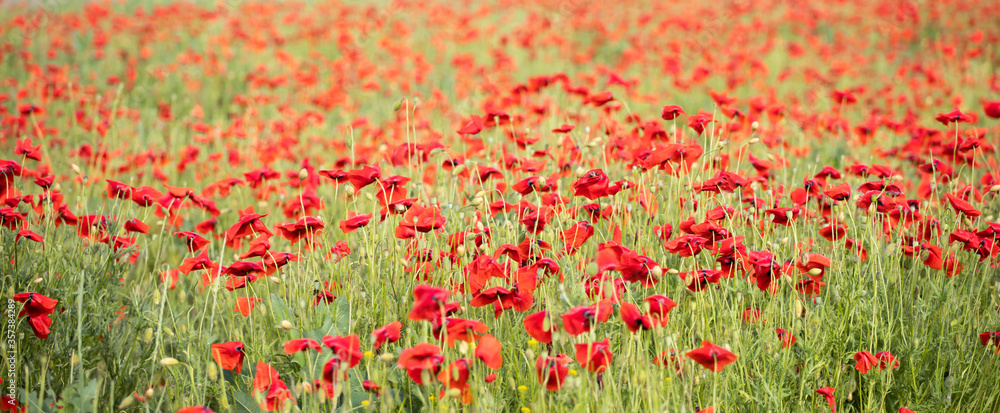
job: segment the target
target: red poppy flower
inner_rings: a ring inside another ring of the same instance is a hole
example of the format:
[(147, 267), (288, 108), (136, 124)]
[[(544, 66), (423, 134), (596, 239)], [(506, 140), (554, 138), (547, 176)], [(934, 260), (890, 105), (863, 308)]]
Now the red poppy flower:
[(987, 331), (979, 334), (979, 338), (982, 345), (985, 346), (989, 345), (991, 342), (997, 348), (996, 352), (1000, 354), (1000, 331)]
[(469, 367), (471, 363), (471, 360), (467, 358), (463, 358), (454, 361), (451, 363), (437, 375), (438, 380), (447, 388), (452, 389), (461, 389), (466, 386), (470, 375)]
[(318, 352), (322, 352), (322, 346), (316, 340), (307, 338), (303, 338), (299, 339), (295, 339), (287, 341), (282, 345), (286, 354), (293, 354), (310, 348)]
[(481, 132), (484, 128), (484, 124), (481, 117), (477, 115), (471, 115), (471, 120), (456, 132), (462, 135), (475, 135)]
[(423, 374), (426, 370), (429, 378), (438, 373), (441, 364), (444, 360), (444, 356), (440, 354), (441, 350), (438, 346), (428, 343), (421, 343), (413, 347), (405, 349), (401, 352), (397, 361), (398, 368), (405, 369), (408, 375), (416, 384), (421, 385), (426, 384)]
[(945, 194), (945, 195), (953, 209), (957, 212), (971, 218), (974, 218), (982, 215), (982, 212), (973, 207), (969, 202), (959, 197), (949, 193)]
[(643, 300), (649, 305), (649, 315), (653, 320), (655, 322), (661, 326), (666, 326), (669, 320), (669, 314), (678, 304), (664, 295), (655, 294), (647, 297)]
[(856, 361), (855, 368), (857, 370), (863, 374), (867, 374), (872, 368), (878, 366), (879, 361), (877, 357), (866, 351), (860, 351), (855, 354), (853, 358)]
[(30, 230), (25, 229), (18, 231), (15, 235), (14, 243), (23, 238), (30, 240), (34, 242), (41, 243), (44, 249), (44, 241), (42, 236)]
[(239, 313), (245, 317), (249, 317), (250, 313), (257, 304), (262, 301), (260, 298), (254, 297), (238, 297), (233, 311)]
[(831, 409), (831, 412), (836, 413), (836, 403), (833, 394), (835, 390), (833, 387), (823, 387), (816, 390), (817, 394), (823, 395)]
[(209, 408), (205, 406), (190, 406), (179, 409), (176, 413), (214, 413), (214, 411)]
[(280, 379), (277, 371), (263, 361), (259, 361), (256, 366), (255, 371), (255, 377), (253, 386), (256, 393), (266, 392), (262, 400), (258, 400), (260, 408), (266, 411), (277, 411), (283, 409), (287, 400), (291, 400), (294, 404), (294, 398), (284, 382)]
[(576, 127), (573, 125), (563, 124), (559, 127), (550, 130), (554, 133), (567, 133), (573, 130)]
[(201, 251), (208, 247), (210, 241), (200, 235), (193, 232), (185, 231), (183, 232), (175, 232), (174, 235), (183, 240), (184, 240), (187, 245), (189, 252), (194, 253)]
[(680, 115), (686, 113), (680, 106), (674, 105), (664, 105), (661, 110), (661, 118), (666, 121), (672, 120), (676, 118)]
[(41, 150), (40, 152), (41, 145), (32, 146), (32, 141), (30, 137), (24, 139), (16, 140), (15, 145), (14, 153), (16, 156), (20, 156), (37, 161), (41, 161)]
[(567, 229), (562, 231), (561, 238), (564, 243), (564, 251), (568, 253), (574, 252), (585, 243), (589, 239), (594, 235), (594, 227), (587, 221), (581, 221)]
[(244, 347), (243, 342), (228, 342), (224, 343), (212, 344), (211, 349), (213, 358), (223, 369), (232, 371), (237, 374), (241, 372), (244, 356)]
[(247, 213), (241, 215), (238, 221), (226, 231), (226, 244), (227, 248), (238, 249), (241, 239), (248, 237), (255, 237), (261, 234), (272, 236), (273, 234), (260, 219), (268, 215), (264, 214)]
[(324, 336), (322, 340), (324, 345), (331, 349), (334, 355), (335, 359), (344, 364), (349, 368), (352, 368), (359, 364), (363, 356), (361, 351), (359, 337), (355, 334), (347, 336), (332, 336), (328, 335)]
[(568, 364), (573, 360), (564, 354), (560, 354), (557, 356), (539, 356), (536, 361), (536, 373), (539, 383), (545, 385), (548, 391), (558, 391), (564, 383), (569, 371)]
[(971, 115), (966, 114), (962, 112), (956, 107), (950, 112), (944, 113), (940, 113), (934, 118), (939, 122), (946, 126), (947, 126), (951, 123), (970, 123), (975, 122), (975, 118)]
[(797, 341), (797, 339), (790, 331), (779, 328), (777, 328), (776, 331), (778, 337), (781, 342), (781, 348), (788, 348), (794, 345)]
[(532, 314), (525, 317), (523, 323), (526, 332), (534, 339), (542, 343), (548, 343), (552, 342), (552, 332), (558, 330), (558, 325), (554, 324), (550, 317), (551, 313), (543, 310)]
[(685, 355), (690, 358), (705, 368), (714, 372), (721, 372), (723, 368), (737, 360), (737, 356), (725, 348), (715, 345), (708, 341), (702, 341), (702, 347), (688, 352)]
[(476, 342), (489, 328), (485, 323), (475, 320), (456, 318), (437, 318), (432, 321), (432, 333), (437, 340), (446, 340), (449, 347), (454, 347), (455, 341)]
[(562, 315), (563, 328), (570, 336), (575, 337), (585, 332), (590, 331), (592, 327), (598, 323), (607, 321), (610, 317), (612, 310), (612, 304), (608, 301), (601, 301), (596, 304), (588, 306), (579, 306), (575, 307), (566, 313)]
[(614, 98), (611, 91), (606, 91), (604, 92), (599, 92), (591, 94), (587, 99), (589, 103), (593, 104), (595, 106), (601, 106), (615, 99)]
[(487, 334), (487, 335), (482, 336), (477, 345), (475, 352), (475, 356), (479, 359), (483, 361), (485, 365), (491, 369), (496, 370), (502, 366), (503, 360), (501, 352), (502, 346), (500, 342), (492, 335)]
[(381, 348), (382, 344), (387, 342), (391, 343), (399, 340), (401, 336), (401, 332), (402, 324), (398, 321), (394, 321), (386, 325), (375, 329), (371, 335), (373, 344), (372, 345), (373, 349), (377, 351)]
[(648, 330), (653, 328), (653, 322), (650, 316), (645, 315), (640, 312), (638, 307), (634, 304), (623, 302), (619, 310), (622, 321), (625, 323), (630, 332), (635, 333), (640, 330)]
[(594, 169), (582, 175), (572, 186), (574, 192), (574, 196), (583, 196), (590, 200), (594, 200), (608, 195), (609, 177), (600, 169)]
[(450, 295), (450, 291), (440, 288), (431, 286), (424, 284), (415, 286), (413, 291), (414, 299), (414, 303), (408, 316), (408, 319), (416, 321), (423, 320), (432, 320), (440, 317), (442, 309), (446, 303), (446, 299)]
[(29, 292), (16, 294), (12, 297), (15, 301), (25, 303), (18, 315), (19, 318), (24, 316), (33, 317), (49, 315), (53, 313), (59, 301), (37, 293)]
[(711, 270), (703, 269), (694, 271), (680, 273), (678, 274), (681, 279), (685, 281), (687, 287), (690, 291), (697, 292), (705, 290), (709, 284), (718, 284), (722, 277), (722, 272), (719, 270)]
[(879, 370), (892, 369), (899, 367), (899, 362), (894, 355), (888, 352), (879, 352), (874, 355), (879, 361)]
[(605, 371), (611, 363), (613, 359), (613, 355), (610, 350), (609, 338), (605, 338), (603, 341), (591, 343), (578, 343), (574, 345), (576, 352), (576, 361), (582, 366), (595, 373), (601, 373)]
[(986, 116), (995, 119), (1000, 119), (1000, 101), (983, 101), (983, 109)]
[(697, 114), (689, 116), (687, 125), (691, 128), (700, 136), (704, 131), (706, 126), (712, 122), (716, 122), (712, 114), (699, 111)]

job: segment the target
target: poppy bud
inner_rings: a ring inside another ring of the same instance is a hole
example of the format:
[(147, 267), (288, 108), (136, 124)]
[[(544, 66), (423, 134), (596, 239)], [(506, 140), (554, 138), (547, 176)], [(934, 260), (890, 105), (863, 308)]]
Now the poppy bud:
[(171, 357), (166, 357), (162, 359), (161, 358), (160, 363), (161, 365), (167, 367), (175, 365), (179, 363), (180, 362), (176, 359)]
[(461, 396), (461, 390), (456, 388), (450, 388), (447, 392), (447, 397), (452, 398), (457, 398)]
[(299, 180), (302, 181), (306, 180), (308, 177), (308, 172), (304, 167), (302, 170), (301, 168), (298, 174)]
[(78, 175), (82, 175), (82, 172), (79, 167), (75, 164), (71, 164), (71, 167), (74, 172)]
[(280, 327), (285, 330), (292, 330), (294, 327), (292, 323), (288, 320), (282, 320), (280, 323)]
[(990, 189), (991, 192), (1000, 192), (1000, 184), (995, 184), (997, 185), (993, 185)]
[(580, 177), (584, 176), (585, 175), (587, 171), (582, 167), (578, 167), (575, 171), (575, 174)]
[(753, 123), (752, 121), (751, 127), (752, 131), (754, 131), (758, 130), (760, 126), (758, 121), (754, 121)]
[(308, 381), (304, 381), (299, 384), (300, 392), (303, 393), (312, 393), (312, 385)]
[(153, 388), (151, 387), (146, 390), (145, 394), (147, 398), (152, 398), (155, 394), (155, 392)]
[(728, 145), (729, 141), (730, 140), (726, 139), (719, 142), (718, 141), (717, 147), (719, 148), (723, 148)]
[(749, 140), (749, 144), (755, 144), (761, 141), (760, 140), (759, 138), (754, 138)]
[(528, 360), (533, 360), (535, 359), (535, 355), (534, 351), (530, 348), (526, 350), (525, 351), (525, 355)]
[(216, 381), (218, 377), (218, 373), (217, 368), (215, 363), (208, 363), (206, 369), (207, 376), (209, 380), (209, 381), (214, 382)]
[(365, 192), (364, 194), (366, 199), (367, 199), (370, 201), (374, 201), (375, 198), (374, 197), (371, 193)]
[(279, 278), (275, 276), (271, 276), (270, 278), (269, 276), (270, 281), (276, 284), (280, 284), (281, 282), (280, 278)]
[(397, 112), (402, 108), (403, 102), (405, 99), (406, 98), (402, 99), (401, 99), (394, 104), (393, 109), (394, 112)]
[(33, 281), (34, 284), (38, 284), (45, 280), (44, 279), (43, 277), (39, 277), (34, 280)]
[(680, 272), (678, 270), (674, 269), (668, 269), (668, 274), (675, 275), (676, 275)]
[(662, 276), (663, 272), (662, 268), (659, 266), (654, 266), (650, 271), (652, 275), (656, 278), (660, 278)]
[(452, 169), (451, 176), (457, 176), (463, 172), (466, 168), (465, 164), (461, 164)]
[(346, 192), (351, 193), (353, 193), (355, 190), (354, 186), (352, 184), (348, 184), (344, 186)]
[(808, 271), (808, 273), (811, 275), (816, 276), (821, 274), (822, 272), (822, 270), (818, 268), (813, 268)]
[[(545, 177), (539, 177), (536, 181), (536, 185), (540, 187), (545, 187), (547, 184)], [(997, 188), (1000, 187), (1000, 185), (998, 185), (993, 188)]]
[(456, 249), (456, 253), (460, 256), (464, 256), (467, 250), (466, 249), (464, 245), (459, 245)]
[(153, 338), (153, 334), (154, 332), (152, 328), (147, 328), (144, 332), (144, 342), (148, 344), (152, 339)]
[(379, 359), (380, 361), (386, 364), (390, 364), (394, 362), (397, 356), (393, 353), (385, 353), (381, 355), (380, 354)]
[(472, 205), (477, 207), (483, 204), (484, 199), (480, 197), (476, 197), (472, 199), (471, 204)]
[(130, 406), (134, 403), (135, 399), (132, 395), (129, 395), (129, 396), (123, 399), (120, 403), (117, 410), (121, 410), (125, 409)]

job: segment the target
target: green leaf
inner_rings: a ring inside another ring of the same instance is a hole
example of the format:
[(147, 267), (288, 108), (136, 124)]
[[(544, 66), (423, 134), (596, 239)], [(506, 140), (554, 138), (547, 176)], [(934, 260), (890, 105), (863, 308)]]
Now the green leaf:
[(243, 392), (233, 392), (235, 412), (259, 413), (264, 411), (259, 406), (256, 400), (250, 394)]
[(270, 310), (276, 320), (292, 320), (291, 314), (282, 298), (276, 294), (271, 293), (270, 298)]

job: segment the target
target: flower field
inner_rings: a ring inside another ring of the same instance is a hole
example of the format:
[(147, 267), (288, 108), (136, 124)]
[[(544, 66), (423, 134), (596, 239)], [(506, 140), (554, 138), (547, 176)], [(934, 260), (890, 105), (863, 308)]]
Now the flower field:
[(1000, 412), (1000, 47), (1000, 8), (988, 1), (918, 0), (611, 2), (585, 0), (495, 1), (92, 1), (0, 1), (0, 288), (6, 300), (0, 349), (0, 411), (53, 412), (606, 412)]

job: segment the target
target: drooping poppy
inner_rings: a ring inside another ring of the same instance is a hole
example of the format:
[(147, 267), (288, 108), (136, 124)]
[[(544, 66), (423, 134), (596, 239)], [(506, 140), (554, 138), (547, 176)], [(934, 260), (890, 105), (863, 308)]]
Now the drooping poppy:
[(816, 390), (817, 394), (823, 395), (828, 404), (831, 409), (831, 412), (834, 413), (836, 412), (836, 404), (835, 399), (833, 395), (835, 390), (833, 387), (823, 387)]

